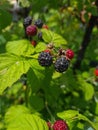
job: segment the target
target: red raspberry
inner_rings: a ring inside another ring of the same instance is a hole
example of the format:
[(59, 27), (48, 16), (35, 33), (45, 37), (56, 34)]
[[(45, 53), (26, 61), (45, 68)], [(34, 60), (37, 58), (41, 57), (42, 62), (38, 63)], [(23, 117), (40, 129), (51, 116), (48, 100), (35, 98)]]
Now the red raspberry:
[(26, 32), (28, 36), (35, 36), (37, 33), (37, 27), (34, 25), (30, 25), (26, 28)]
[(32, 42), (31, 40), (31, 44), (35, 47), (37, 43), (34, 39)]
[(74, 52), (72, 50), (68, 49), (67, 51), (66, 49), (66, 56), (70, 59), (72, 59), (74, 56)]
[(42, 27), (42, 28), (46, 29), (50, 29), (49, 28), (48, 26), (44, 24)]
[(97, 68), (94, 72), (97, 77), (98, 75), (98, 70)]
[(68, 130), (68, 127), (65, 121), (61, 120), (57, 120), (54, 124), (53, 126), (53, 130)]

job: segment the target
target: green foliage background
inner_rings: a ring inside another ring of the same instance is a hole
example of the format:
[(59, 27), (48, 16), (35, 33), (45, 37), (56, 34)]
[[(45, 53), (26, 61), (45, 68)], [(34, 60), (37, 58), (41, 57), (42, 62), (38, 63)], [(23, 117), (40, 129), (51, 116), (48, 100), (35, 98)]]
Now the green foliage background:
[[(94, 27), (92, 32), (91, 41), (86, 51), (85, 56), (82, 62), (81, 69), (76, 71), (76, 74), (73, 73), (73, 65), (75, 62), (77, 57), (77, 53), (81, 45), (88, 21), (89, 21), (89, 13), (95, 16), (98, 16), (97, 8), (92, 4), (93, 0), (57, 0), (20, 0), (18, 1), (22, 8), (28, 8), (31, 4), (31, 9), (29, 14), (35, 19), (41, 18), (49, 27), (49, 30), (42, 29), (44, 42), (39, 41), (35, 48), (31, 45), (29, 41), (24, 38), (23, 19), (23, 14), (18, 14), (18, 21), (16, 22), (13, 21), (12, 5), (6, 0), (2, 0), (0, 8), (0, 130), (40, 130), (48, 130), (46, 122), (50, 120), (53, 124), (54, 120), (61, 118), (67, 121), (70, 130), (98, 130), (98, 78), (94, 74), (95, 68), (90, 66), (90, 61), (98, 61), (98, 31), (97, 26)], [(70, 65), (69, 69), (64, 73), (59, 73), (54, 70), (53, 66), (48, 68), (44, 68), (39, 65), (37, 60), (38, 54), (46, 48), (46, 44), (52, 42), (53, 42), (56, 48), (62, 47), (65, 49), (70, 48), (75, 52), (75, 56)], [(85, 20), (85, 25), (80, 19), (80, 13), (85, 9), (86, 11), (83, 17)]]

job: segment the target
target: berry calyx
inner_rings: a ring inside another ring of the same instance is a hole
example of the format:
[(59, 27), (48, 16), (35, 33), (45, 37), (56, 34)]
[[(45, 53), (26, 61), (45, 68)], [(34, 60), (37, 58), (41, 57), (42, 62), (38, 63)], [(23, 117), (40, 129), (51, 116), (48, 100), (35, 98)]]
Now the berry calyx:
[(35, 36), (37, 33), (37, 27), (34, 25), (30, 25), (26, 28), (26, 32), (28, 36)]
[(95, 69), (94, 73), (96, 77), (97, 75), (98, 77), (98, 69)]
[(46, 29), (50, 29), (49, 28), (47, 25), (43, 24), (42, 28)]
[(59, 57), (61, 58), (58, 58), (55, 62), (54, 66), (56, 71), (61, 73), (67, 70), (69, 66), (70, 61), (64, 57)]
[(74, 52), (70, 49), (66, 50), (66, 53), (65, 54), (67, 58), (72, 59), (74, 56)]
[(68, 130), (68, 127), (65, 121), (61, 120), (57, 120), (53, 125), (53, 130)]
[(30, 25), (31, 25), (32, 21), (32, 20), (31, 16), (29, 16), (25, 18), (23, 22), (24, 27), (26, 27)]
[(37, 43), (34, 39), (32, 42), (31, 40), (31, 44), (35, 47)]
[(53, 59), (50, 53), (48, 52), (44, 52), (44, 51), (40, 53), (38, 59), (39, 64), (42, 66), (48, 67), (51, 66), (51, 65), (53, 61)]
[(39, 28), (42, 28), (43, 24), (42, 20), (41, 19), (37, 19), (39, 20), (36, 20), (34, 24)]

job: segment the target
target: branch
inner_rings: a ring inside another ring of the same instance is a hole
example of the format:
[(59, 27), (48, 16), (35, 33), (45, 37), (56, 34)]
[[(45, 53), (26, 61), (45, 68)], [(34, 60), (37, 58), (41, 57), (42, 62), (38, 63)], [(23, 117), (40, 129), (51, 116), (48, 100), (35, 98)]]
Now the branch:
[(92, 15), (90, 19), (88, 24), (87, 25), (83, 40), (80, 48), (78, 52), (78, 54), (76, 62), (73, 67), (73, 69), (80, 69), (81, 63), (84, 57), (86, 50), (86, 49), (89, 44), (91, 39), (90, 40), (92, 32), (92, 31), (94, 27), (96, 24), (96, 22), (98, 18), (98, 16), (94, 16)]

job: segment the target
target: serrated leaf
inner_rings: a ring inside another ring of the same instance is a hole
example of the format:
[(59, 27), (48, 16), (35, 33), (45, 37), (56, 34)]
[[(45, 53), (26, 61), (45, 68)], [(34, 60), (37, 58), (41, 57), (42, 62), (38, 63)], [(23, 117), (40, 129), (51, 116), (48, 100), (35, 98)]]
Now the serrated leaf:
[(5, 121), (7, 129), (8, 130), (48, 130), (48, 127), (45, 121), (35, 114), (30, 114), (29, 110), (23, 106), (14, 106), (10, 108), (7, 112), (5, 116)]
[(0, 93), (1, 95), (3, 91), (8, 87), (9, 87), (20, 78), (20, 76), (28, 71), (30, 67), (30, 64), (29, 64), (27, 59), (21, 57), (15, 56), (17, 55), (7, 54), (1, 54), (0, 57)]
[(91, 99), (92, 99), (92, 98), (94, 94), (94, 89), (92, 85), (88, 83), (84, 83), (83, 85), (83, 89), (85, 100), (87, 101)]
[(49, 30), (43, 29), (42, 32), (42, 36), (45, 42), (49, 43), (53, 43), (55, 46), (56, 47), (60, 47), (60, 45), (66, 45), (67, 43), (67, 41), (60, 35), (53, 32)]
[[(37, 68), (36, 69), (37, 65), (36, 63), (34, 67), (33, 68), (34, 63), (32, 66), (32, 69), (29, 70), (27, 74), (27, 82), (30, 87), (31, 87), (32, 91), (32, 93), (33, 93), (39, 90), (42, 84), (44, 77), (45, 79), (43, 68), (40, 66)], [(40, 67), (41, 67), (41, 68), (40, 69)]]
[(78, 76), (78, 80), (80, 84), (79, 88), (80, 86), (80, 88), (83, 92), (84, 97), (86, 101), (90, 100), (90, 98), (91, 100), (94, 94), (94, 88), (92, 84), (88, 83), (84, 80), (82, 78), (79, 74)]
[(18, 55), (22, 55), (26, 56), (27, 55), (35, 53), (34, 52), (34, 48), (31, 44), (30, 41), (24, 39), (24, 40), (11, 41), (7, 43), (6, 48), (7, 52)]
[(76, 116), (80, 113), (78, 111), (74, 110), (67, 110), (59, 113), (57, 113), (57, 116), (65, 120), (74, 119), (76, 117), (78, 117)]
[(95, 123), (91, 121), (85, 116), (81, 114), (79, 114), (78, 117), (79, 120), (83, 120), (88, 122), (95, 130), (97, 130), (98, 128), (96, 124), (97, 123)]
[(46, 44), (43, 42), (39, 42), (35, 48), (35, 52), (37, 52), (37, 53), (42, 51), (46, 49)]

